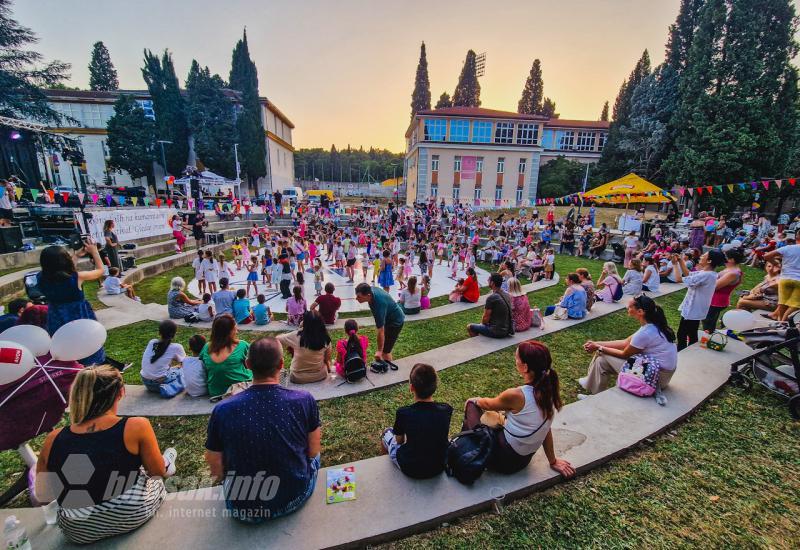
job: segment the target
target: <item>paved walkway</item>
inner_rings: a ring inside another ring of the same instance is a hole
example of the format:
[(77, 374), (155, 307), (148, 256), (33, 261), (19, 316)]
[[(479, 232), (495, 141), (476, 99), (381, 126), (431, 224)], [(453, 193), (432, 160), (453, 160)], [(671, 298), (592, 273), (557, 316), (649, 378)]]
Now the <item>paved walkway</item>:
[[(547, 488), (562, 481), (557, 473), (550, 469), (540, 448), (529, 467), (513, 475), (505, 476), (487, 472), (472, 487), (465, 486), (443, 475), (424, 481), (410, 479), (402, 475), (384, 455), (352, 463), (357, 477), (357, 500), (331, 505), (325, 504), (326, 467), (320, 471), (315, 491), (308, 502), (294, 514), (256, 526), (242, 524), (226, 516), (219, 487), (169, 494), (156, 517), (134, 532), (91, 545), (93, 549), (190, 548), (197, 550), (237, 547), (312, 549), (373, 544), (433, 528), (453, 518), (489, 509), (499, 496), (507, 495), (505, 501)], [(558, 455), (572, 463), (580, 474), (585, 474), (684, 419), (726, 383), (731, 363), (750, 354), (751, 350), (739, 341), (730, 341), (724, 352), (715, 352), (695, 345), (679, 353), (679, 366), (665, 393), (669, 401), (665, 407), (658, 406), (652, 398), (639, 398), (613, 388), (585, 400), (566, 405), (554, 420), (552, 429)], [(25, 525), (34, 549), (68, 548), (57, 526), (46, 526), (39, 508), (4, 510), (3, 517), (14, 513)], [(180, 455), (177, 462), (180, 475)]]
[[(532, 338), (538, 338), (625, 309), (627, 302), (625, 298), (619, 302), (610, 304), (597, 302), (588, 316), (581, 320), (566, 320), (558, 321), (547, 317), (544, 328), (534, 328), (516, 334), (510, 338), (498, 339), (483, 337), (468, 338), (457, 342), (396, 360), (399, 370), (380, 374), (369, 373), (370, 382), (363, 380), (353, 384), (341, 384), (342, 380), (334, 375), (321, 382), (300, 385), (285, 381), (284, 386), (308, 391), (319, 401), (364, 393), (397, 384), (406, 382), (414, 364), (422, 362), (433, 365), (437, 370), (442, 370), (506, 348)], [(165, 399), (147, 390), (141, 385), (126, 385), (126, 397), (120, 402), (119, 414), (126, 416), (176, 416), (209, 414), (215, 405), (205, 397), (194, 398), (184, 394), (171, 399)], [(660, 293), (651, 293), (651, 296), (661, 296), (682, 290), (685, 286), (676, 284), (662, 284)]]

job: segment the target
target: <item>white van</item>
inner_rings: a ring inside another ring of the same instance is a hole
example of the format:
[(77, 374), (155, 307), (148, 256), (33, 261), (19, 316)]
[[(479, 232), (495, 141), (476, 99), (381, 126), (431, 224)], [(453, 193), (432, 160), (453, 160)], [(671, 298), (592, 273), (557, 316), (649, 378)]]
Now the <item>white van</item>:
[(294, 186), (281, 191), (282, 196), (284, 201), (286, 201), (290, 204), (296, 204), (303, 200), (303, 192), (301, 188), (297, 186)]

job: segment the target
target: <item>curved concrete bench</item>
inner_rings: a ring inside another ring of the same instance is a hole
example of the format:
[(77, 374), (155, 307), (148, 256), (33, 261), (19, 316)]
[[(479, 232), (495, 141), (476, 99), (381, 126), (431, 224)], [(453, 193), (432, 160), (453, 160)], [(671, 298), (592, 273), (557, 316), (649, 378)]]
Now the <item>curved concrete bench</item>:
[[(227, 517), (220, 487), (170, 493), (156, 517), (136, 531), (91, 545), (98, 549), (136, 549), (149, 547), (206, 549), (225, 547), (250, 547), (308, 549), (361, 546), (397, 538), (433, 528), (453, 518), (489, 509), (498, 494), (504, 494), (509, 501), (556, 484), (562, 480), (547, 464), (541, 449), (526, 470), (507, 476), (486, 472), (471, 488), (443, 475), (429, 480), (414, 480), (402, 475), (385, 455), (354, 462), (357, 479), (357, 500), (331, 505), (325, 503), (326, 467), (320, 471), (315, 490), (309, 501), (294, 514), (256, 526), (242, 524)], [(552, 426), (557, 454), (572, 463), (581, 475), (605, 463), (684, 419), (726, 383), (731, 363), (752, 353), (742, 342), (730, 341), (724, 352), (715, 352), (695, 345), (679, 353), (679, 366), (665, 393), (669, 401), (665, 407), (658, 406), (652, 398), (639, 398), (613, 388), (585, 400), (567, 404), (555, 418)], [(4, 515), (16, 514), (25, 526), (35, 548), (61, 548), (68, 547), (57, 526), (45, 526), (40, 509), (5, 510)]]
[[(369, 379), (375, 386), (364, 380), (353, 384), (346, 383), (341, 385), (342, 379), (332, 377), (320, 382), (309, 384), (294, 384), (287, 379), (282, 383), (287, 387), (308, 391), (319, 401), (364, 393), (406, 382), (413, 366), (417, 363), (426, 363), (442, 370), (503, 349), (533, 338), (539, 338), (626, 308), (627, 300), (611, 304), (597, 303), (585, 319), (557, 321), (547, 317), (544, 328), (532, 328), (508, 338), (496, 339), (478, 336), (396, 360), (399, 370), (380, 374), (369, 373)], [(164, 399), (140, 385), (126, 385), (126, 397), (120, 402), (118, 414), (125, 416), (180, 416), (210, 414), (215, 405), (206, 397), (190, 397), (184, 393), (170, 399)], [(661, 292), (651, 296), (665, 295), (684, 289), (683, 285), (663, 283)]]

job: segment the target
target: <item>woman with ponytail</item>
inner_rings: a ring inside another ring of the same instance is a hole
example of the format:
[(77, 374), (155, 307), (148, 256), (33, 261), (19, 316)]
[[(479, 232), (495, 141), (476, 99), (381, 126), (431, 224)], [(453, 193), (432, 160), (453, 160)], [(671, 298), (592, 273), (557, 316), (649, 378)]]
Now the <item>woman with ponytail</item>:
[(337, 356), (335, 364), (336, 373), (341, 377), (345, 376), (344, 369), (345, 358), (352, 353), (357, 353), (364, 359), (364, 363), (367, 364), (367, 353), (369, 345), (368, 337), (358, 333), (359, 326), (356, 320), (352, 319), (348, 319), (345, 323), (344, 327), (347, 337), (337, 341), (336, 348)]
[[(662, 389), (666, 388), (677, 366), (677, 350), (675, 333), (669, 326), (663, 310), (654, 300), (644, 295), (640, 295), (629, 300), (627, 314), (638, 321), (641, 326), (634, 334), (623, 340), (599, 342), (587, 341), (584, 345), (584, 350), (595, 354), (588, 370), (587, 376), (578, 380), (579, 384), (592, 395), (606, 389), (609, 376), (619, 373), (628, 358), (638, 354), (646, 354), (659, 362), (659, 384)], [(580, 400), (589, 396), (583, 394), (578, 394)]]
[[(41, 502), (59, 501), (58, 524), (69, 543), (86, 544), (134, 530), (149, 520), (158, 510), (166, 494), (163, 478), (174, 474), (175, 450), (170, 448), (162, 456), (154, 431), (148, 419), (141, 417), (121, 417), (117, 415), (118, 404), (125, 394), (121, 371), (106, 365), (83, 369), (77, 374), (69, 396), (70, 425), (55, 430), (47, 436), (38, 459), (35, 492)], [(67, 480), (69, 486), (64, 489), (63, 480)]]
[(495, 444), (488, 464), (489, 468), (500, 473), (514, 473), (526, 467), (538, 449), (543, 446), (551, 468), (568, 478), (575, 474), (575, 470), (568, 461), (559, 458), (555, 455), (551, 425), (556, 412), (562, 407), (559, 391), (559, 378), (553, 367), (550, 351), (545, 344), (534, 340), (519, 343), (515, 355), (515, 367), (524, 380), (523, 385), (505, 390), (494, 398), (471, 398), (466, 402), (463, 430), (473, 429), (480, 424), (484, 411), (494, 411), (505, 414), (504, 425), (495, 430)]
[(181, 363), (186, 356), (184, 348), (181, 344), (173, 342), (177, 331), (177, 324), (170, 320), (164, 320), (159, 325), (159, 339), (150, 340), (142, 356), (141, 369), (141, 376), (143, 384), (149, 391), (160, 393), (160, 385), (172, 382), (180, 377), (180, 370), (171, 366), (173, 362)]

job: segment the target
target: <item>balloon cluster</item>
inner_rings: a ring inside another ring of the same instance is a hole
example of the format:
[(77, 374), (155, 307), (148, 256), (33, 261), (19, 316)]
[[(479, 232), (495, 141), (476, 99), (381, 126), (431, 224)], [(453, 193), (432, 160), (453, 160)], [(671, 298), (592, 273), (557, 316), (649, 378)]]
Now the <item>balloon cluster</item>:
[(756, 320), (752, 313), (741, 309), (731, 309), (723, 315), (722, 320), (725, 327), (736, 332), (746, 331), (752, 329), (756, 324)]
[[(47, 369), (63, 369), (68, 367), (50, 365), (50, 361), (60, 361), (73, 362), (91, 355), (98, 351), (105, 343), (107, 336), (106, 328), (96, 320), (80, 319), (67, 323), (59, 328), (52, 337), (43, 329), (35, 325), (17, 325), (0, 333), (0, 386), (20, 380), (34, 369), (42, 369), (55, 387), (55, 384), (47, 373)], [(0, 405), (1, 406), (29, 380), (33, 378), (35, 372), (27, 377)], [(57, 392), (66, 403), (65, 399), (56, 386)]]

